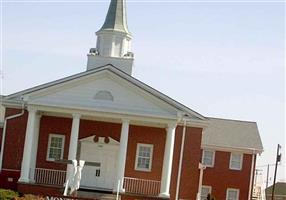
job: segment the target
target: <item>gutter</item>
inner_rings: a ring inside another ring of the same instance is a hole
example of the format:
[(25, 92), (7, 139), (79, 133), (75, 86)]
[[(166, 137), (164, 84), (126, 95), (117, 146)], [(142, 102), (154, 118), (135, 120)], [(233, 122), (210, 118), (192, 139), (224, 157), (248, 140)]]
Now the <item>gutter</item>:
[(25, 105), (23, 101), (22, 105), (22, 109), (21, 112), (11, 116), (5, 117), (3, 129), (2, 134), (2, 141), (1, 145), (0, 158), (0, 172), (2, 171), (3, 157), (4, 147), (5, 143), (6, 133), (7, 122), (8, 120), (22, 116), (24, 114), (25, 110), (24, 111)]

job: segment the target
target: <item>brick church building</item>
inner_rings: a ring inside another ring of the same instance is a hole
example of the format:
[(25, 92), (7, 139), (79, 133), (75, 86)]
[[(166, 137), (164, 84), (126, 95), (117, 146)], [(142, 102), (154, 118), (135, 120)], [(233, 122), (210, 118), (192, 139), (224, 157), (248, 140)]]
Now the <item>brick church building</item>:
[(134, 56), (130, 49), (132, 37), (127, 26), (125, 0), (112, 0), (103, 26), (97, 33), (97, 47), (90, 49), (86, 71), (58, 80), (2, 97), (1, 114), (3, 118), (1, 123), (0, 188), (10, 188), (24, 193), (45, 194), (62, 194), (65, 181), (70, 168), (64, 161), (78, 159), (97, 164), (83, 166), (80, 190), (110, 192), (119, 192), (122, 199), (150, 199), (157, 198), (177, 200), (182, 199), (205, 199), (210, 192), (218, 200), (250, 200), (251, 196), (256, 157), (263, 149), (256, 122), (211, 118), (204, 116), (147, 85), (132, 76), (132, 68)]

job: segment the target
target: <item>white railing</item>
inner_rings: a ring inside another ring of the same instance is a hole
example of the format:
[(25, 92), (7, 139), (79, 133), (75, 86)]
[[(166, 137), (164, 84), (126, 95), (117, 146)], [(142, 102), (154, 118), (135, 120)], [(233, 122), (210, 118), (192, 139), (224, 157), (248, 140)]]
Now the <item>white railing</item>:
[(160, 188), (161, 182), (159, 181), (143, 179), (134, 178), (128, 177), (124, 177), (123, 185), (123, 189), (124, 187), (126, 193), (130, 193), (139, 194), (145, 195), (158, 196), (160, 192)]
[(31, 172), (30, 174), (33, 181), (38, 184), (55, 185), (64, 185), (66, 178), (66, 171), (61, 170), (57, 170), (40, 168), (37, 168), (33, 170), (31, 168)]

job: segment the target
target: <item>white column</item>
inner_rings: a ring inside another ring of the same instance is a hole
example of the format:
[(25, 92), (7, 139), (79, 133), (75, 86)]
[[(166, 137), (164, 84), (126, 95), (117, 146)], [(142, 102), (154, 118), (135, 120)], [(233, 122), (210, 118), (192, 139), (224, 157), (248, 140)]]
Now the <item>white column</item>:
[(29, 111), (28, 117), (25, 139), (23, 156), (21, 168), (21, 173), (20, 177), (19, 182), (29, 182), (29, 173), (31, 166), (31, 162), (33, 146), (35, 134), (35, 128), (36, 118), (36, 114), (37, 110), (32, 108), (28, 108), (28, 113)]
[[(80, 119), (81, 115), (79, 114), (72, 114), (73, 118), (71, 131), (69, 147), (68, 160), (72, 160), (76, 159), (77, 152), (78, 138), (79, 133)], [(72, 165), (69, 164), (67, 170), (67, 176), (65, 177), (69, 178), (70, 173), (72, 169)]]
[(206, 166), (202, 165), (204, 164), (199, 163), (199, 167), (200, 171), (199, 180), (198, 191), (196, 199), (199, 200), (201, 200), (201, 191), (203, 179), (203, 172), (206, 168)]
[(167, 131), (167, 136), (165, 146), (164, 158), (163, 165), (161, 181), (160, 196), (163, 197), (170, 197), (170, 191), (169, 193), (170, 186), (173, 158), (174, 145), (175, 137), (176, 124), (172, 123), (174, 124), (168, 124)]
[[(118, 158), (118, 164), (117, 181), (120, 181), (120, 185), (119, 190), (120, 192), (124, 192), (123, 183), (125, 171), (126, 157), (128, 141), (129, 125), (129, 120), (125, 119), (123, 120), (122, 121), (121, 133), (120, 140), (120, 146)], [(117, 185), (116, 183), (115, 185)]]
[(35, 121), (34, 134), (34, 138), (32, 147), (31, 164), (30, 169), (31, 167), (31, 175), (30, 177), (32, 182), (36, 181), (34, 180), (34, 176), (36, 165), (37, 156), (38, 146), (39, 131), (40, 127), (40, 123), (41, 115), (37, 114), (36, 117)]

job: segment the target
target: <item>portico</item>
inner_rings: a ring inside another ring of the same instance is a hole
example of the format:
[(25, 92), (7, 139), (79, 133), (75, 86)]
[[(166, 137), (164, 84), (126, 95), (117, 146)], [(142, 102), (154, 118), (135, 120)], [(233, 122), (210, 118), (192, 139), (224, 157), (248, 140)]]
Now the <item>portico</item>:
[[(97, 121), (97, 123), (114, 123), (114, 122), (120, 126), (119, 138), (119, 147), (116, 158), (116, 184), (111, 188), (115, 191), (120, 182), (119, 189), (120, 193), (128, 192), (128, 188), (131, 188), (125, 184), (131, 184), (130, 179), (126, 179), (126, 167), (129, 135), (130, 131), (130, 126), (140, 126), (144, 125), (149, 127), (153, 126), (157, 129), (165, 130), (166, 137), (164, 155), (162, 166), (162, 173), (159, 180), (149, 180), (152, 181), (157, 181), (160, 185), (158, 191), (161, 197), (169, 197), (169, 190), (170, 186), (174, 140), (176, 125), (176, 121), (168, 119), (153, 119), (137, 116), (124, 116), (116, 114), (106, 114), (108, 113), (98, 115), (98, 113), (85, 110), (79, 110), (75, 111), (70, 109), (59, 108), (54, 108), (47, 106), (28, 106), (28, 117), (25, 141), (21, 172), (19, 182), (26, 183), (31, 183), (36, 181), (33, 176), (36, 168), (37, 156), (37, 151), (43, 151), (44, 146), (38, 146), (39, 138), (39, 127), (44, 125), (42, 124), (46, 122), (41, 122), (40, 118), (54, 117), (69, 118), (71, 122), (70, 125), (70, 133), (64, 137), (69, 144), (68, 147), (68, 155), (67, 159), (70, 160), (76, 159), (80, 148), (78, 147), (79, 141), (86, 137), (80, 134), (85, 130), (81, 127), (81, 123), (87, 120), (91, 123), (93, 121)], [(104, 115), (102, 122), (98, 122), (99, 118)], [(68, 165), (66, 177), (67, 175), (68, 177), (70, 169)], [(92, 134), (97, 135), (97, 130)], [(127, 177), (131, 179), (136, 177)], [(92, 135), (88, 137), (94, 137)], [(118, 131), (119, 129), (113, 130)], [(148, 179), (143, 181), (148, 181)]]

